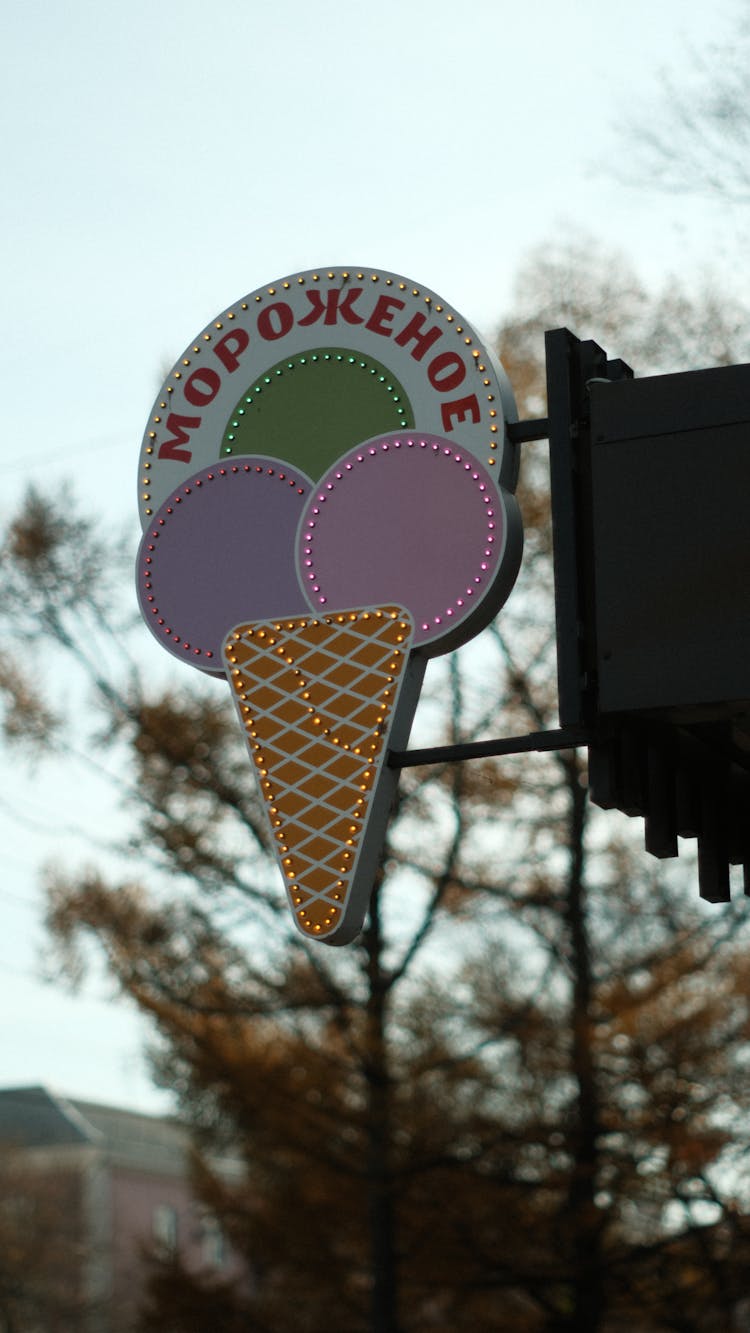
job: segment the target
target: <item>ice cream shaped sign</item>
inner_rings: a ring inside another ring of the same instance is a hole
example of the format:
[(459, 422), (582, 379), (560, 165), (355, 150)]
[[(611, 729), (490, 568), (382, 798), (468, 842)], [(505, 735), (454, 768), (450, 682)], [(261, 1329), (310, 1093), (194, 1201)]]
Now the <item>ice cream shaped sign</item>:
[(406, 745), (427, 659), (461, 645), (493, 618), (514, 585), (523, 537), (514, 491), (518, 464), (505, 427), (516, 418), (512, 394), (503, 371), (471, 325), (435, 293), (399, 275), (352, 266), (297, 273), (253, 292), (222, 313), (189, 344), (157, 396), (142, 443), (138, 501), (144, 530), (136, 564), (140, 609), (150, 630), (171, 654), (209, 673), (227, 677), (252, 760), (293, 917), (303, 935), (332, 944), (347, 943), (362, 929), (398, 776), (387, 764), (388, 750)]

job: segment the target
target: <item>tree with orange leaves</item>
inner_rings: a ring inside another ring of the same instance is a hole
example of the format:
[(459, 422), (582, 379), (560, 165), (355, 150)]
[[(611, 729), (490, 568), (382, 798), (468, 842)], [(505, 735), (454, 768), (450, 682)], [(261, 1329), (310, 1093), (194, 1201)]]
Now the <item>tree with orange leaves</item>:
[[(404, 770), (390, 839), (364, 932), (348, 951), (329, 951), (296, 935), (287, 919), (241, 744), (220, 687), (147, 691), (136, 675), (104, 674), (105, 654), (81, 653), (81, 617), (105, 637), (116, 596), (106, 584), (113, 567), (91, 553), (102, 579), (71, 595), (72, 520), (37, 499), (10, 525), (5, 550), (12, 633), (54, 642), (91, 675), (134, 816), (130, 876), (123, 882), (101, 872), (49, 876), (50, 925), (72, 968), (86, 938), (94, 940), (120, 986), (154, 1022), (156, 1069), (195, 1131), (197, 1187), (247, 1265), (244, 1284), (210, 1289), (171, 1266), (157, 1268), (143, 1328), (207, 1333), (219, 1308), (226, 1327), (335, 1333), (398, 1333), (421, 1329), (576, 1330), (729, 1328), (744, 1294), (748, 1208), (746, 1154), (748, 995), (743, 907), (699, 908), (680, 871), (647, 863), (621, 824), (589, 809), (584, 754), (573, 752)], [(555, 726), (554, 633), (544, 458), (529, 446), (519, 490), (528, 539), (521, 584), (500, 618), (476, 643), (433, 667), (417, 727), (434, 742), (519, 733)], [(584, 279), (579, 256), (569, 253), (537, 260), (525, 275), (518, 314), (501, 330), (501, 351), (526, 413), (543, 413), (542, 329), (567, 321), (606, 344), (629, 313), (632, 343), (618, 333), (617, 354), (654, 359), (675, 308), (706, 327), (710, 307), (673, 290), (652, 302), (623, 267), (604, 261)], [(229, 1143), (245, 1162), (245, 1181), (228, 1183), (210, 1170), (210, 1151)], [(25, 684), (14, 697), (14, 719), (43, 707)], [(729, 360), (739, 354), (715, 321), (709, 330)], [(97, 537), (76, 522), (76, 554)]]

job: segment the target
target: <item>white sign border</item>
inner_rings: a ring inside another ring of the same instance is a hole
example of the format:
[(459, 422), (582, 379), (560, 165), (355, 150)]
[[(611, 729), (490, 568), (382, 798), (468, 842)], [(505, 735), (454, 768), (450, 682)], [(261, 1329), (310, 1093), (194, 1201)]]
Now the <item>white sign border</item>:
[[(316, 268), (285, 277), (252, 292), (221, 313), (192, 340), (165, 379), (150, 412), (139, 459), (138, 498), (142, 528), (147, 526), (164, 500), (194, 473), (220, 459), (222, 439), (241, 396), (273, 366), (283, 359), (331, 346), (347, 348), (387, 365), (405, 388), (414, 417), (414, 429), (446, 436), (477, 456), (489, 469), (499, 489), (515, 490), (519, 451), (508, 441), (506, 425), (517, 420), (515, 401), (506, 375), (493, 353), (470, 323), (434, 292), (398, 274), (357, 265)], [(305, 467), (297, 451), (289, 466)]]

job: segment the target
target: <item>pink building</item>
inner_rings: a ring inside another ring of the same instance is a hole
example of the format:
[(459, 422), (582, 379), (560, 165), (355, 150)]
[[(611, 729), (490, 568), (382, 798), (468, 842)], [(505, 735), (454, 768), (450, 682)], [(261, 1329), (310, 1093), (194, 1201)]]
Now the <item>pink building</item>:
[[(188, 1268), (234, 1277), (239, 1273), (214, 1219), (207, 1215), (191, 1194), (189, 1175), (189, 1138), (179, 1122), (58, 1096), (43, 1087), (0, 1090), (0, 1333), (123, 1333), (131, 1328), (144, 1289), (146, 1253), (176, 1254)], [(233, 1174), (231, 1161), (221, 1167)]]

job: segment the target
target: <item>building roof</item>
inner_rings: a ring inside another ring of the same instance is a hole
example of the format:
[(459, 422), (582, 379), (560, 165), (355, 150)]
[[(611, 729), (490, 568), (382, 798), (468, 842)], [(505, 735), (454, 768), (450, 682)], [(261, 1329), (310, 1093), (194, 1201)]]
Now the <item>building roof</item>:
[(148, 1115), (81, 1100), (63, 1097), (42, 1086), (0, 1089), (0, 1145), (31, 1147), (87, 1146), (99, 1149), (115, 1164), (143, 1170), (184, 1172), (189, 1139), (186, 1129), (173, 1119)]
[(153, 1116), (75, 1099), (69, 1103), (113, 1159), (119, 1164), (145, 1168), (151, 1165), (161, 1170), (170, 1167), (178, 1172), (184, 1172), (189, 1145), (188, 1130), (173, 1118)]

